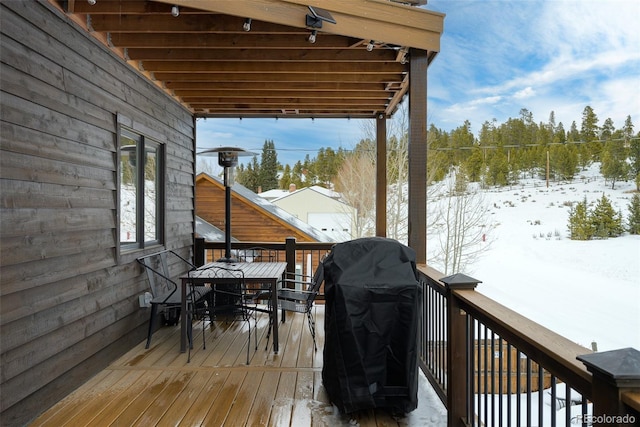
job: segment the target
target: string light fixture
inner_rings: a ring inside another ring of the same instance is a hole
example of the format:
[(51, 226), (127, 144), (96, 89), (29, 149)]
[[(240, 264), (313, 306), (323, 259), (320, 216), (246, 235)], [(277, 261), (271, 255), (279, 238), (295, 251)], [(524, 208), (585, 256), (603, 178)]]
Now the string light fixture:
[(245, 32), (249, 32), (251, 30), (251, 26), (252, 20), (251, 18), (246, 18), (243, 24), (243, 29)]
[(171, 11), (172, 16), (174, 17), (178, 17), (180, 13), (179, 8), (177, 5), (173, 5)]
[(313, 44), (314, 43), (316, 42), (317, 32), (316, 30), (312, 30), (310, 35), (308, 37), (308, 42)]
[(96, 0), (87, 0), (88, 4), (93, 6), (94, 5), (96, 4)]

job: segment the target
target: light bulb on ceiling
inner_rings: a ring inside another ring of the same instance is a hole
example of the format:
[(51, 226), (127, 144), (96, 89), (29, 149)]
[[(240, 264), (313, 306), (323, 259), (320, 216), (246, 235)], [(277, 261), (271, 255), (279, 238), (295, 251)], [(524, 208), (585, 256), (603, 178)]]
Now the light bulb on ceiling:
[(180, 13), (179, 11), (179, 7), (177, 5), (173, 5), (171, 11), (172, 16), (177, 17), (178, 17)]
[(373, 41), (369, 41), (369, 42), (366, 47), (367, 51), (371, 52), (374, 48), (374, 44)]
[(312, 30), (312, 31), (307, 40), (308, 40), (308, 42), (313, 44), (314, 43), (316, 42), (317, 31), (316, 30)]
[(93, 6), (94, 5), (96, 4), (96, 0), (87, 0), (88, 4)]
[(243, 24), (243, 29), (244, 31), (249, 32), (251, 29), (251, 22), (252, 22), (251, 18), (246, 18)]

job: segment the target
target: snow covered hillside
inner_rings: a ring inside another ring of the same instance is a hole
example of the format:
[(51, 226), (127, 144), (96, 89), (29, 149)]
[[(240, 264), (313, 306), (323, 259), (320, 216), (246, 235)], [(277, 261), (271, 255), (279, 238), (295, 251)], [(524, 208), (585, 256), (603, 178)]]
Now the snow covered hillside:
[(490, 248), (465, 273), (482, 281), (477, 290), (506, 306), (577, 343), (590, 348), (592, 342), (596, 342), (599, 351), (628, 347), (640, 348), (640, 236), (627, 234), (606, 240), (576, 241), (569, 240), (567, 227), (570, 207), (568, 202), (580, 202), (586, 197), (590, 207), (605, 194), (617, 211), (621, 211), (626, 224), (628, 208), (635, 185), (631, 182), (617, 182), (614, 191), (598, 172), (598, 165), (593, 165), (590, 169), (580, 174), (572, 183), (551, 183), (548, 188), (543, 180), (526, 180), (512, 187), (487, 190), (485, 198), (490, 207), (491, 221), (497, 226), (486, 238)]

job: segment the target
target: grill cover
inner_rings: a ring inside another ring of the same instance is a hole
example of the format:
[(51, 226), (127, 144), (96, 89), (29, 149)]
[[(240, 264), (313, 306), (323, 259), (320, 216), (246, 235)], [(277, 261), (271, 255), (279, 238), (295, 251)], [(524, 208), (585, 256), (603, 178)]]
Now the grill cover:
[(414, 250), (394, 240), (376, 237), (358, 239), (336, 244), (324, 262), (325, 274), (325, 344), (323, 356), (324, 363), (322, 373), (323, 383), (330, 399), (344, 414), (364, 409), (385, 408), (397, 413), (406, 413), (416, 409), (418, 380), (417, 333), (421, 300), (421, 289), (417, 279), (415, 255)]

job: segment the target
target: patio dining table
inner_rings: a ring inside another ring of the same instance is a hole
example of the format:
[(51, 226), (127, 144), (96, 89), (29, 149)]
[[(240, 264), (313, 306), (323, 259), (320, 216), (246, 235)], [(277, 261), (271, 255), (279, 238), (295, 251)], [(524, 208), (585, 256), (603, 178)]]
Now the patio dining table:
[[(186, 352), (187, 338), (187, 286), (191, 283), (197, 285), (212, 284), (210, 285), (236, 283), (238, 278), (229, 274), (225, 274), (225, 269), (242, 270), (245, 283), (250, 284), (255, 283), (268, 284), (271, 292), (271, 305), (272, 309), (270, 313), (273, 339), (273, 350), (276, 355), (279, 349), (278, 337), (277, 300), (277, 286), (283, 279), (287, 266), (286, 262), (213, 262), (204, 265), (195, 270), (191, 271), (186, 275), (180, 277), (181, 281), (181, 291), (182, 301), (180, 319), (180, 349), (181, 353)], [(220, 267), (219, 271), (216, 267)]]

